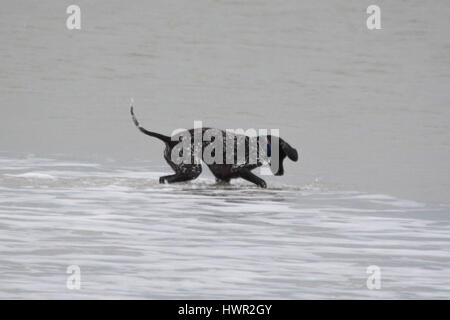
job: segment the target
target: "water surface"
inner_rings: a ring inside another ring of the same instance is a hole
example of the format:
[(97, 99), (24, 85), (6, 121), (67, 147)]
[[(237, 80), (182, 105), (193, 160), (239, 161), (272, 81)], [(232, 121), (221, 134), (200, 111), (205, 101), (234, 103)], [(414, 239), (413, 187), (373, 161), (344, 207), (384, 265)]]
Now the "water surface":
[[(0, 16), (0, 298), (434, 298), (449, 298), (450, 285), (450, 196), (450, 25), (448, 0), (376, 1), (381, 8), (382, 30), (369, 31), (366, 27), (368, 0), (316, 1), (278, 0), (133, 0), (76, 0), (81, 9), (81, 30), (66, 30), (66, 8), (74, 2), (52, 0), (2, 1)], [(159, 185), (158, 177), (171, 172), (162, 157), (164, 145), (139, 133), (130, 120), (129, 101), (134, 97), (137, 116), (144, 127), (167, 135), (177, 128), (192, 128), (195, 120), (201, 120), (206, 128), (280, 129), (280, 136), (300, 151), (300, 162), (285, 161), (285, 176), (267, 178), (269, 189), (263, 190), (238, 179), (230, 185), (216, 185), (208, 169), (193, 183)], [(80, 265), (83, 289), (74, 292), (66, 288), (68, 265)], [(366, 289), (367, 269), (371, 264), (381, 267), (381, 290)]]
[[(217, 185), (211, 177), (201, 178), (193, 182), (174, 185), (160, 185), (157, 178), (168, 171), (166, 167), (153, 167), (148, 163), (135, 163), (131, 166), (121, 166), (115, 163), (95, 163), (24, 156), (0, 157), (0, 298), (286, 298), (386, 298), (448, 298), (450, 291), (450, 229), (449, 206), (431, 206), (418, 202), (401, 200), (387, 195), (325, 190), (317, 181), (300, 187), (271, 182), (265, 190), (239, 180), (230, 185)], [(68, 290), (66, 268), (70, 265), (78, 265), (81, 269), (82, 288), (78, 291)], [(382, 286), (381, 290), (368, 290), (366, 268), (376, 264), (381, 270)]]

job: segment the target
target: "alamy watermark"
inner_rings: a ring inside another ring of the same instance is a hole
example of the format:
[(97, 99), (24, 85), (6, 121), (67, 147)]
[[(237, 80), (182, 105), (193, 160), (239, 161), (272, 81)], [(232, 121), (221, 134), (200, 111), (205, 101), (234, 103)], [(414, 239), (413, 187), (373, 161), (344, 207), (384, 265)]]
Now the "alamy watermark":
[(381, 289), (381, 270), (379, 266), (375, 265), (372, 265), (367, 267), (366, 272), (368, 274), (370, 274), (366, 282), (367, 288), (370, 290), (377, 290)]
[(375, 5), (370, 5), (369, 7), (368, 5), (366, 12), (371, 15), (367, 18), (366, 23), (366, 25), (369, 30), (380, 29), (381, 29), (381, 10), (379, 6)]
[(67, 267), (66, 274), (70, 274), (67, 279), (66, 284), (67, 289), (72, 290), (79, 290), (81, 287), (81, 268), (77, 265), (71, 265)]
[(66, 25), (67, 29), (72, 30), (77, 29), (75, 30), (80, 30), (81, 28), (81, 10), (79, 6), (77, 5), (71, 5), (67, 7), (66, 12), (66, 13), (71, 15), (66, 19)]
[[(72, 4), (66, 8), (66, 13), (70, 15), (66, 20), (66, 25), (67, 29), (72, 30), (81, 30), (81, 10), (78, 5)], [(372, 4), (367, 7), (366, 12), (369, 16), (366, 21), (366, 25), (369, 30), (381, 29), (381, 10), (379, 6)]]
[(238, 166), (245, 165), (270, 165), (272, 172), (277, 172), (279, 164), (279, 148), (280, 148), (279, 135), (280, 129), (254, 129), (252, 128), (245, 130), (241, 128), (237, 129), (229, 129), (223, 130), (212, 128), (203, 128), (202, 121), (194, 121), (194, 129), (189, 130), (183, 129), (177, 129), (172, 132), (171, 140), (177, 143), (171, 150), (171, 161), (178, 165), (181, 164), (200, 164), (202, 160), (206, 165), (219, 164), (226, 164)]

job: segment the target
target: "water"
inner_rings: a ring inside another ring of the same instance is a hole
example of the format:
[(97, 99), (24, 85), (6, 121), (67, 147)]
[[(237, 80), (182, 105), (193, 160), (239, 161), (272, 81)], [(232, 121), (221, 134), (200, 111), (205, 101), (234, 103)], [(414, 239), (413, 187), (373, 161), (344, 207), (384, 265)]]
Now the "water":
[[(450, 285), (449, 267), (450, 171), (450, 54), (449, 0), (380, 1), (383, 30), (369, 31), (366, 26), (368, 0), (329, 1), (267, 0), (245, 1), (200, 0), (137, 0), (132, 3), (117, 0), (75, 1), (81, 7), (82, 29), (76, 32), (65, 29), (67, 2), (48, 0), (3, 1), (0, 12), (0, 298), (449, 298)], [(166, 135), (178, 128), (191, 128), (197, 119), (206, 126), (220, 128), (276, 128), (284, 139), (300, 151), (300, 162), (285, 161), (285, 176), (267, 178), (269, 188), (263, 191), (239, 179), (229, 186), (215, 184), (207, 168), (196, 182), (174, 185), (158, 185), (158, 176), (171, 173), (162, 158), (162, 144), (139, 133), (130, 121), (129, 98), (134, 97), (137, 115), (143, 126)], [(66, 289), (68, 265), (80, 265), (83, 289), (76, 291)], [(371, 264), (381, 267), (381, 290), (366, 289), (367, 269)]]
[[(325, 191), (318, 182), (302, 186), (273, 184), (265, 191), (243, 181), (230, 185), (217, 185), (210, 176), (194, 182), (174, 185), (160, 185), (156, 178), (164, 173), (164, 168), (153, 168), (147, 163), (135, 163), (131, 166), (121, 166), (115, 163), (91, 163), (23, 156), (12, 159), (1, 157), (0, 186), (0, 273), (1, 283), (0, 298), (285, 298), (448, 298), (450, 292), (449, 231), (449, 206), (432, 207), (419, 202), (402, 200), (379, 194), (368, 194), (355, 191)], [(66, 288), (66, 268), (70, 265), (81, 266), (82, 290), (72, 291)], [(371, 291), (366, 287), (366, 270), (372, 264), (381, 268), (382, 289)]]

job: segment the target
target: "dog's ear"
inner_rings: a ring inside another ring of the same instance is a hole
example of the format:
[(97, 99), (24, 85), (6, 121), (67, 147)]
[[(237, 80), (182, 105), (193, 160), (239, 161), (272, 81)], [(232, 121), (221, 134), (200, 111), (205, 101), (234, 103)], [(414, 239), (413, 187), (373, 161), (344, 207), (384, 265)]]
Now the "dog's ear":
[(298, 162), (298, 153), (296, 149), (292, 147), (286, 142), (280, 138), (280, 147), (283, 152), (287, 155), (289, 159), (296, 162), (297, 160)]

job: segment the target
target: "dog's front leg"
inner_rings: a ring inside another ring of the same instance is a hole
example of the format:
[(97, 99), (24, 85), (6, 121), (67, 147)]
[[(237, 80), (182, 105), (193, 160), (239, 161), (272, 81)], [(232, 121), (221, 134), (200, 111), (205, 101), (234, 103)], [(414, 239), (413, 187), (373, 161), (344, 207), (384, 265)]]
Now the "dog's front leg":
[(257, 185), (263, 188), (267, 188), (266, 182), (262, 179), (254, 174), (248, 169), (247, 168), (243, 168), (238, 171), (240, 176), (240, 177)]
[(165, 176), (163, 176), (159, 178), (159, 182), (163, 184), (164, 183), (171, 183), (188, 181), (193, 179), (193, 177), (188, 175), (178, 173), (176, 174)]
[(159, 179), (159, 183), (163, 184), (167, 182), (170, 183), (169, 180), (175, 179), (174, 178), (178, 175), (174, 174), (172, 175), (161, 176)]
[(201, 165), (188, 165), (186, 166), (181, 166), (177, 167), (177, 173), (176, 173), (172, 175), (164, 176), (160, 177), (159, 182), (161, 183), (165, 183), (165, 182), (169, 183), (182, 182), (192, 180), (196, 178), (201, 174), (202, 170)]

